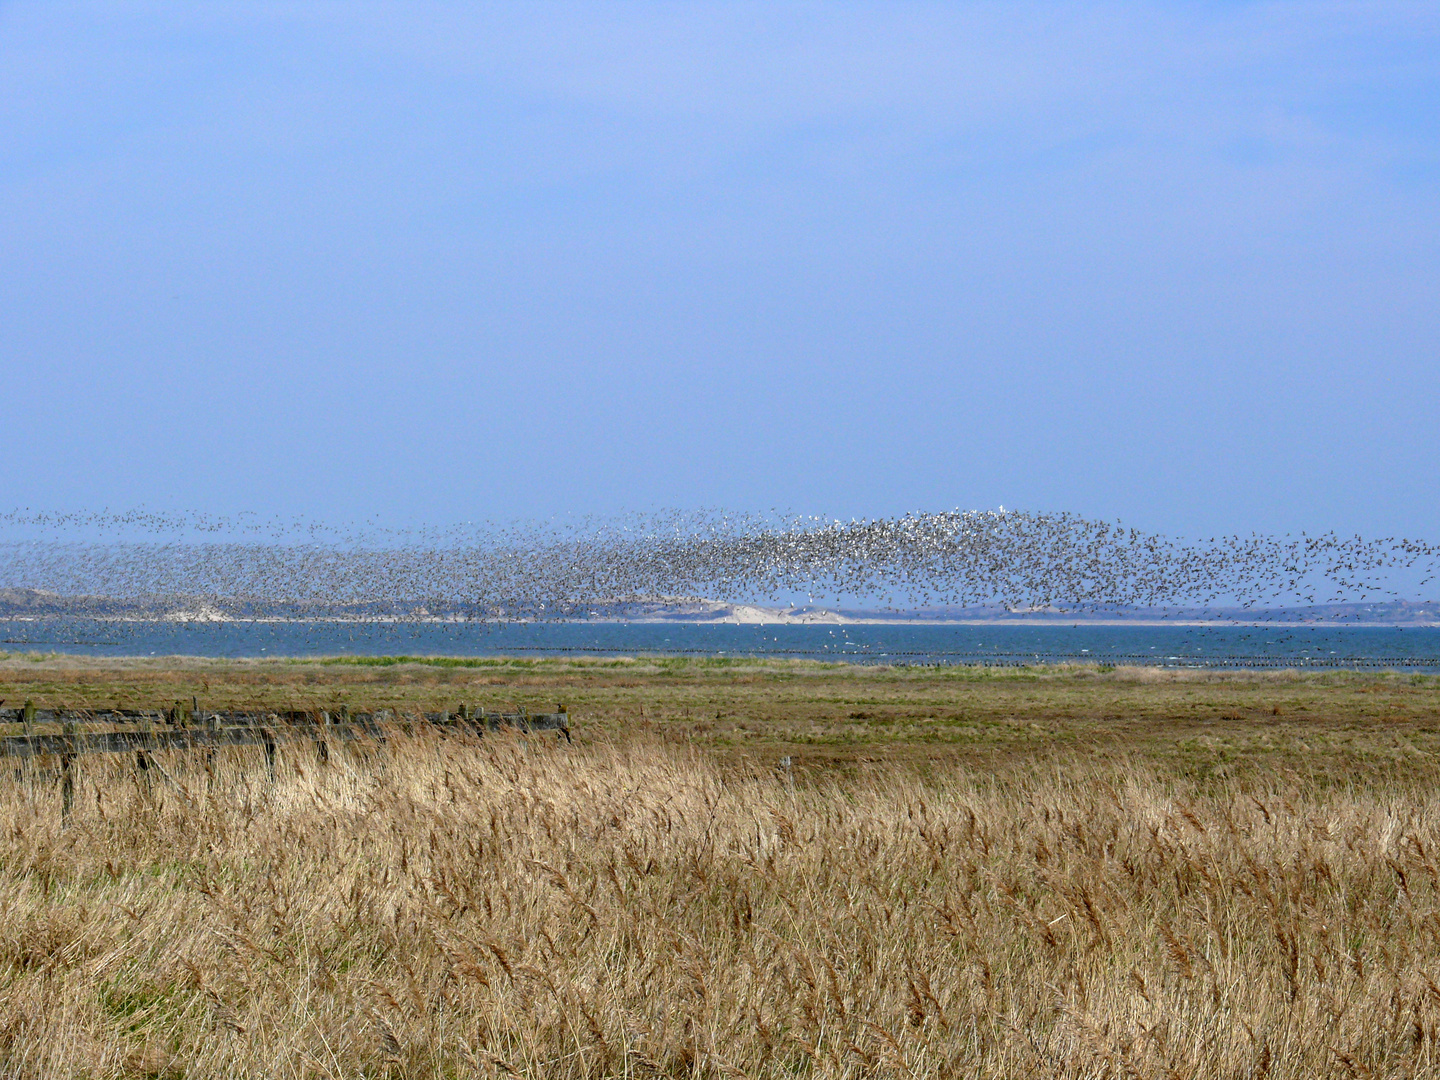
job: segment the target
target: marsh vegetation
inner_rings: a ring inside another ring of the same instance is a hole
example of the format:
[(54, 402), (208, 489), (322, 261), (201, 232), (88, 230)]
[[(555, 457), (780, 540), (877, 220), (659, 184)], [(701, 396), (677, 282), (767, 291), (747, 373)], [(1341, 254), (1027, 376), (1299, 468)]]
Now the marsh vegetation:
[[(81, 697), (196, 689), (279, 696), (456, 697), (456, 677), (498, 680), (464, 692), (550, 701), (566, 679), (578, 741), (397, 735), (387, 746), (352, 745), (322, 766), (311, 748), (287, 746), (272, 784), (253, 749), (222, 752), (209, 777), (178, 753), (161, 762), (175, 782), (143, 784), (120, 757), (86, 759), (69, 828), (62, 828), (55, 791), (39, 773), (0, 781), (7, 831), (0, 852), (0, 1067), (9, 1076), (569, 1077), (640, 1076), (1426, 1076), (1440, 1071), (1440, 811), (1430, 739), (1436, 688), (1407, 679), (1171, 679), (1071, 669), (992, 678), (762, 666), (332, 667), (309, 665), (88, 668), (13, 659), (0, 668), (4, 691)], [(916, 740), (938, 701), (977, 729), (961, 738)], [(1324, 748), (1324, 767), (1304, 768), (1303, 742)], [(1207, 726), (1229, 750), (1189, 744)], [(744, 740), (725, 725), (764, 726), (775, 730)], [(794, 751), (794, 769), (773, 768), (780, 749)]]

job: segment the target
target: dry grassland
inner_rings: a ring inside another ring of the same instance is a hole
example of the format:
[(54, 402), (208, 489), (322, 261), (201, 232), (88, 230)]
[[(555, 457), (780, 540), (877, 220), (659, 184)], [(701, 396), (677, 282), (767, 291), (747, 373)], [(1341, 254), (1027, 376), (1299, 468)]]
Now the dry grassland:
[(154, 706), (197, 698), (207, 708), (392, 708), (402, 712), (471, 706), (548, 711), (563, 701), (585, 733), (623, 738), (640, 733), (683, 738), (732, 762), (768, 763), (791, 754), (805, 771), (849, 770), (863, 763), (904, 762), (922, 770), (960, 766), (983, 770), (1048, 761), (1063, 765), (1096, 757), (1143, 757), (1163, 772), (1218, 780), (1290, 770), (1315, 782), (1385, 781), (1431, 773), (1440, 751), (1440, 677), (1360, 673), (1214, 672), (1060, 665), (1044, 668), (892, 668), (806, 662), (643, 658), (608, 660), (440, 659), (419, 662), (34, 658), (0, 653), (0, 700), (75, 707)]
[[(54, 782), (38, 769), (0, 781), (0, 1074), (21, 1077), (784, 1077), (1412, 1077), (1440, 1075), (1440, 808), (1434, 764), (1435, 683), (1392, 677), (1186, 679), (1073, 670), (998, 676), (780, 668), (357, 669), (213, 664), (145, 669), (6, 660), (0, 666), (0, 692), (106, 705), (117, 695), (178, 695), (185, 685), (269, 700), (339, 691), (353, 703), (461, 698), (493, 706), (569, 699), (580, 736), (573, 747), (549, 739), (416, 737), (334, 753), (323, 768), (310, 747), (288, 747), (272, 785), (255, 749), (222, 753), (212, 781), (192, 758), (169, 754), (148, 790), (122, 757), (84, 759), (73, 821), (62, 829)], [(799, 754), (793, 774), (771, 768), (777, 748)], [(873, 725), (853, 712), (883, 712), (897, 723)], [(1297, 743), (1324, 748), (1308, 769)]]

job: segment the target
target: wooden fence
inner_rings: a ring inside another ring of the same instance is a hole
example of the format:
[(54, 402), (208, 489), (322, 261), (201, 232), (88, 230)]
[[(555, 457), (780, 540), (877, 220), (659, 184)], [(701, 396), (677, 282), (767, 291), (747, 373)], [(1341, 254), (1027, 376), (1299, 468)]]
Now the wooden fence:
[(209, 766), (217, 747), (259, 746), (264, 748), (268, 777), (275, 778), (277, 743), (311, 740), (322, 762), (328, 761), (330, 741), (342, 743), (364, 738), (383, 744), (394, 731), (412, 732), (420, 727), (480, 734), (508, 729), (523, 732), (553, 732), (570, 741), (569, 716), (563, 704), (554, 713), (496, 712), (462, 705), (455, 711), (401, 715), (391, 710), (352, 713), (346, 705), (333, 710), (267, 712), (205, 711), (194, 700), (189, 710), (178, 704), (170, 710), (79, 710), (38, 708), (28, 701), (22, 708), (0, 708), (0, 725), (19, 725), (21, 732), (0, 737), (0, 755), (21, 759), (47, 757), (59, 759), (63, 818), (68, 820), (72, 807), (78, 757), (98, 753), (135, 753), (137, 770), (146, 775), (156, 764), (151, 754), (162, 751), (203, 749)]

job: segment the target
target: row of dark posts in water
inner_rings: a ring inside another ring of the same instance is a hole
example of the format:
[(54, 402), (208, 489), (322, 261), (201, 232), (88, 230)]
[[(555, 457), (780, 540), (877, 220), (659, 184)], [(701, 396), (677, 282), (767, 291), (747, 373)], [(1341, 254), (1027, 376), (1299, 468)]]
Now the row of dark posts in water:
[[(21, 708), (0, 708), (0, 724), (20, 724), (22, 734), (0, 737), (0, 755), (22, 759), (52, 756), (60, 761), (62, 819), (68, 822), (73, 806), (77, 757), (94, 753), (135, 753), (137, 771), (148, 781), (156, 751), (203, 749), (207, 775), (213, 780), (213, 760), (216, 747), (259, 745), (264, 748), (268, 779), (275, 780), (277, 741), (312, 740), (322, 763), (329, 762), (331, 740), (346, 742), (365, 737), (383, 744), (394, 729), (410, 734), (422, 726), (441, 730), (551, 732), (570, 741), (568, 709), (562, 704), (553, 713), (487, 711), (462, 704), (454, 711), (400, 715), (389, 709), (352, 713), (346, 704), (332, 710), (266, 712), (204, 711), (194, 698), (188, 710), (179, 703), (167, 710), (80, 710), (38, 708), (29, 700)], [(38, 733), (40, 724), (59, 724), (59, 733)], [(109, 730), (79, 730), (81, 726), (108, 725)]]

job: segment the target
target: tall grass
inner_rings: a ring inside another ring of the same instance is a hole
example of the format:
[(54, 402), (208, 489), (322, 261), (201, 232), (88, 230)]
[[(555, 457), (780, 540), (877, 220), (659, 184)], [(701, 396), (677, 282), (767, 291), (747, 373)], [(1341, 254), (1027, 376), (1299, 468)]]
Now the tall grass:
[(36, 777), (0, 781), (6, 832), (0, 851), (0, 1071), (11, 1077), (940, 1076), (1208, 1077), (1423, 1076), (1440, 1074), (1440, 796), (1425, 789), (1318, 790), (1295, 778), (1198, 794), (1125, 764), (921, 779), (899, 767), (810, 782), (721, 765), (685, 747), (651, 741), (565, 746), (505, 739), (474, 742), (420, 736), (320, 763), (294, 749), (271, 786), (257, 756), (221, 755), (212, 782), (194, 761), (170, 757), (148, 791), (119, 759), (86, 759), (71, 826), (62, 829), (55, 792)]

